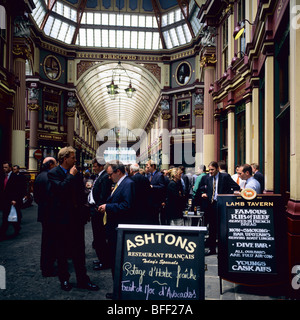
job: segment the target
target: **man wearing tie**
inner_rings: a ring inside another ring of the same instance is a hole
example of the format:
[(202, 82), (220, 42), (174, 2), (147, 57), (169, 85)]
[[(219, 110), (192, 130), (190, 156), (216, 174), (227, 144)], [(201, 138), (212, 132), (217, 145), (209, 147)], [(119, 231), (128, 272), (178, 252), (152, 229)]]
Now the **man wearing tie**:
[(12, 205), (15, 206), (18, 218), (17, 222), (13, 222), (12, 224), (14, 228), (14, 235), (18, 234), (20, 230), (21, 218), (21, 209), (22, 201), (24, 194), (23, 186), (20, 180), (16, 174), (12, 172), (12, 166), (10, 162), (3, 162), (3, 168), (4, 176), (1, 180), (0, 185), (1, 183), (0, 196), (0, 202), (3, 212), (2, 221), (2, 225), (0, 229), (0, 239), (5, 239), (7, 230), (9, 225), (8, 218), (10, 211)]
[(209, 250), (207, 254), (216, 254), (216, 243), (218, 228), (218, 194), (231, 194), (235, 191), (239, 191), (240, 187), (231, 177), (228, 173), (223, 173), (219, 172), (219, 167), (217, 162), (213, 161), (208, 165), (210, 177), (208, 179), (207, 188), (202, 194), (202, 198), (207, 199), (208, 201), (208, 208), (207, 212), (209, 227), (209, 231), (208, 246)]
[(109, 250), (111, 254), (110, 260), (111, 260), (112, 273), (114, 277), (115, 258), (117, 239), (117, 225), (132, 222), (133, 210), (133, 202), (135, 194), (135, 184), (125, 173), (125, 167), (120, 161), (116, 160), (107, 165), (107, 174), (115, 185), (113, 190), (106, 203), (99, 206), (98, 211), (102, 214), (107, 236)]
[(72, 286), (69, 282), (70, 275), (68, 271), (68, 258), (72, 259), (76, 275), (78, 288), (86, 289), (92, 291), (96, 291), (100, 288), (91, 282), (87, 274), (85, 263), (85, 250), (84, 227), (87, 221), (87, 217), (85, 208), (86, 200), (84, 189), (83, 179), (79, 174), (75, 165), (76, 161), (75, 149), (69, 146), (61, 149), (58, 154), (59, 165), (48, 172), (48, 178), (50, 185), (50, 213), (48, 218), (50, 223), (54, 224), (55, 234), (58, 271), (58, 276), (61, 283), (61, 289), (65, 291), (71, 290)]
[(98, 213), (98, 207), (106, 202), (111, 193), (112, 182), (104, 168), (105, 164), (105, 159), (99, 159), (99, 163), (96, 158), (92, 160), (93, 170), (96, 175), (92, 188), (88, 196), (88, 200), (90, 208), (91, 218), (91, 222), (93, 234), (93, 241), (96, 254), (99, 260), (94, 262), (93, 270), (102, 270), (108, 268), (109, 264), (108, 259), (108, 250), (106, 241), (105, 230), (102, 214)]

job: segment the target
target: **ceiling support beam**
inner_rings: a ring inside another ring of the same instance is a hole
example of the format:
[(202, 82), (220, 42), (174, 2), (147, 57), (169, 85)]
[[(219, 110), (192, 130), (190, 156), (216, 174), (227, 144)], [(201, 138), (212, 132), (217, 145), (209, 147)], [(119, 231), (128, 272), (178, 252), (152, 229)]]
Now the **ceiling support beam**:
[(78, 35), (81, 22), (84, 11), (86, 6), (87, 0), (81, 0), (81, 1), (78, 7), (77, 12), (77, 23), (76, 27), (72, 40), (71, 44), (75, 45), (76, 41)]
[(185, 21), (187, 25), (192, 36), (192, 38), (195, 38), (195, 35), (193, 29), (189, 20), (189, 0), (177, 0), (178, 4), (185, 19)]
[(50, 15), (53, 10), (55, 3), (56, 5), (57, 0), (48, 0), (47, 7), (47, 11), (41, 24), (40, 29), (43, 30), (48, 19)]
[(153, 9), (156, 17), (159, 33), (162, 44), (163, 49), (166, 49), (166, 45), (162, 32), (162, 19), (160, 10), (158, 5), (157, 0), (151, 0)]

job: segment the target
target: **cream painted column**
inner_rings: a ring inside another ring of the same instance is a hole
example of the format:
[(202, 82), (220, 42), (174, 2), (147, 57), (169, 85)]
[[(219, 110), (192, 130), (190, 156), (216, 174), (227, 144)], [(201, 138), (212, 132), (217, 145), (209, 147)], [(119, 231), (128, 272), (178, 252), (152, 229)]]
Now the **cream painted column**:
[(274, 192), (274, 56), (267, 56), (265, 63), (265, 123), (264, 142), (265, 146), (264, 155), (264, 165), (265, 187), (266, 192)]
[(195, 119), (195, 172), (198, 171), (198, 167), (204, 163), (203, 158), (203, 109), (197, 109), (194, 111)]
[(251, 159), (250, 164), (253, 163), (259, 163), (259, 88), (260, 87), (256, 86), (252, 89), (252, 110), (251, 120), (252, 118), (251, 129)]
[(289, 83), (290, 89), (290, 140), (291, 142), (290, 149), (290, 198), (297, 201), (300, 201), (300, 184), (299, 180), (300, 170), (300, 103), (300, 58), (300, 24), (297, 18), (297, 8), (300, 8), (300, 0), (290, 0), (290, 19), (291, 23), (290, 32), (290, 79)]
[(169, 169), (170, 161), (170, 148), (169, 129), (169, 119), (171, 119), (171, 114), (167, 113), (163, 113), (161, 114), (162, 124), (162, 129), (163, 127), (162, 134), (162, 162), (161, 169)]
[(35, 104), (30, 104), (32, 105), (28, 105), (28, 110), (30, 110), (30, 129), (29, 150), (29, 154), (28, 171), (33, 172), (37, 172), (38, 168), (38, 162), (34, 157), (34, 153), (36, 149), (37, 151), (38, 145), (38, 118), (40, 107), (39, 105)]
[(211, 94), (209, 94), (209, 90), (210, 84), (214, 82), (215, 76), (215, 67), (209, 65), (205, 66), (204, 73), (204, 82), (205, 86), (204, 93), (204, 110), (203, 123), (204, 127), (203, 144), (203, 164), (207, 165), (212, 161), (216, 161), (215, 157), (214, 146), (215, 141), (214, 136), (214, 103), (213, 98)]
[(228, 106), (228, 154), (228, 164), (227, 162), (228, 169), (228, 173), (232, 175), (233, 174), (235, 173), (235, 119), (234, 106)]
[(67, 117), (67, 129), (68, 127), (67, 134), (67, 141), (68, 145), (74, 147), (74, 126), (75, 128), (74, 119), (75, 111), (68, 111), (65, 113)]
[(245, 137), (246, 145), (246, 151), (245, 162), (249, 164), (253, 163), (252, 162), (252, 101), (247, 101), (245, 107), (245, 131), (246, 139)]
[[(25, 168), (25, 138), (26, 140), (25, 131), (25, 94), (26, 90), (25, 77), (25, 60), (23, 57), (15, 58), (15, 73), (19, 80), (20, 84), (17, 89), (15, 97), (15, 103), (13, 116), (12, 137), (12, 165), (18, 165), (22, 168)], [(19, 54), (22, 55), (22, 53)]]

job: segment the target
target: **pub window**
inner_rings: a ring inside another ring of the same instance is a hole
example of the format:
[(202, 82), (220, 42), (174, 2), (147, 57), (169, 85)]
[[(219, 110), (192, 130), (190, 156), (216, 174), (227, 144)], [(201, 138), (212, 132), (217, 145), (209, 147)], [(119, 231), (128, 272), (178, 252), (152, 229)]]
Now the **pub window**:
[(222, 61), (223, 71), (224, 73), (227, 69), (228, 65), (228, 19), (226, 19), (222, 27)]
[(5, 6), (0, 5), (0, 66), (4, 66), (5, 53), (6, 37), (6, 11), (4, 7)]
[(177, 127), (180, 128), (188, 128), (190, 127), (191, 119), (191, 103), (190, 99), (183, 99), (177, 101)]
[[(240, 0), (238, 3), (238, 21), (243, 21), (242, 23), (245, 24), (245, 23), (243, 20), (245, 19), (245, 0)], [(238, 51), (240, 51), (245, 52), (246, 46), (246, 39), (245, 30), (244, 32), (240, 38), (239, 39), (239, 43), (238, 41), (239, 46)]]
[(59, 104), (57, 103), (52, 102), (48, 101), (45, 101), (44, 104), (44, 122), (47, 123), (54, 124), (58, 124), (59, 110)]
[(222, 114), (220, 120), (220, 148), (221, 146), (220, 155), (220, 159), (223, 160), (227, 163), (228, 163), (228, 114), (226, 113), (227, 114)]
[(246, 132), (245, 121), (245, 103), (243, 103), (237, 106), (236, 105), (235, 114), (235, 120), (236, 120), (235, 124), (236, 132), (235, 137), (236, 163), (242, 164), (245, 163), (246, 157), (246, 141), (245, 136)]

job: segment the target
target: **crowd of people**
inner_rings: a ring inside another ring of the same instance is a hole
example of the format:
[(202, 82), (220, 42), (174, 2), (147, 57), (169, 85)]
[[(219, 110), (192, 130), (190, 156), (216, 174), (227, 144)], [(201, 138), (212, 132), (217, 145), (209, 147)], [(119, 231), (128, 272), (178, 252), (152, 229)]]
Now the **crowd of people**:
[[(185, 174), (185, 168), (172, 166), (167, 170), (159, 170), (154, 162), (149, 160), (143, 170), (137, 163), (126, 166), (119, 161), (105, 163), (104, 159), (93, 159), (92, 164), (93, 173), (85, 174), (80, 173), (76, 167), (76, 150), (71, 147), (65, 147), (59, 151), (58, 158), (48, 157), (44, 159), (40, 174), (36, 177), (34, 185), (34, 199), (38, 206), (38, 220), (42, 226), (42, 237), (40, 267), (43, 277), (58, 276), (62, 290), (68, 291), (72, 289), (69, 279), (68, 260), (72, 258), (77, 280), (77, 287), (94, 291), (99, 290), (98, 286), (92, 282), (87, 274), (85, 262), (85, 248), (84, 229), (86, 223), (91, 223), (93, 235), (93, 246), (97, 258), (93, 262), (93, 270), (101, 270), (111, 268), (114, 278), (115, 254), (117, 243), (117, 224), (143, 224), (154, 225), (158, 224), (180, 226), (184, 225), (183, 213), (188, 204), (195, 206), (200, 206), (205, 213), (205, 224), (209, 226), (209, 236), (207, 244), (207, 254), (216, 254), (217, 236), (217, 208), (218, 194), (231, 194), (249, 187), (260, 193), (264, 190), (263, 177), (259, 172), (258, 164), (236, 166), (236, 175), (230, 176), (223, 167), (223, 163), (211, 162), (208, 166), (208, 174), (205, 165), (201, 165), (196, 175)], [(13, 190), (9, 191), (9, 180), (11, 184), (21, 183), (11, 171), (9, 162), (2, 166), (5, 174), (2, 183), (2, 195), (6, 195), (6, 201), (3, 209), (2, 236), (7, 230), (7, 219), (11, 204), (17, 207), (22, 195)], [(112, 294), (108, 293), (106, 297), (111, 298)], [(17, 225), (16, 232), (21, 227)]]

